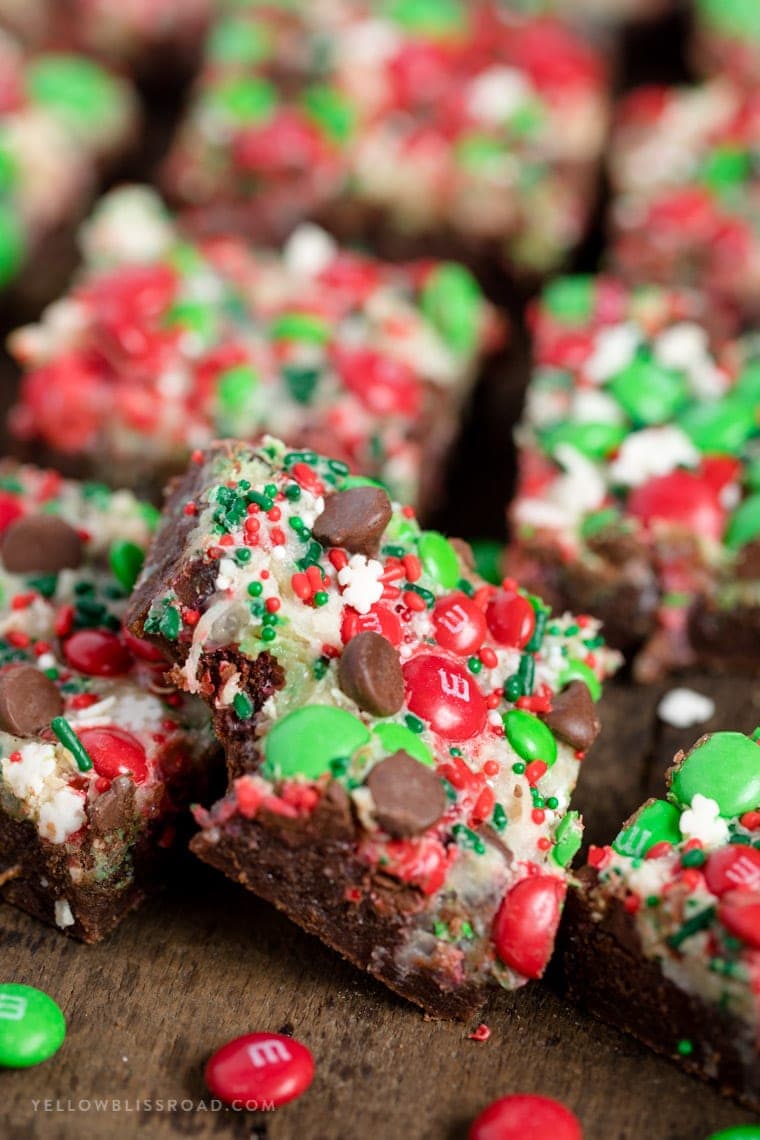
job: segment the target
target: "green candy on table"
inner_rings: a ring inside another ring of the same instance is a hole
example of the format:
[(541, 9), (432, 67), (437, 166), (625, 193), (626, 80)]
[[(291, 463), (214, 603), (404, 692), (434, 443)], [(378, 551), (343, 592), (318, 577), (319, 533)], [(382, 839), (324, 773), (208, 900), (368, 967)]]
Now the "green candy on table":
[(759, 427), (756, 407), (746, 399), (733, 394), (720, 400), (695, 405), (686, 410), (679, 418), (679, 425), (701, 452), (708, 454), (736, 454)]
[(594, 307), (596, 292), (596, 283), (592, 276), (580, 275), (560, 278), (550, 283), (544, 290), (542, 296), (542, 304), (555, 319), (567, 324), (583, 324), (590, 318)]
[(212, 101), (215, 106), (241, 123), (260, 123), (266, 121), (273, 114), (278, 102), (277, 93), (273, 85), (263, 79), (253, 77), (230, 79), (213, 90)]
[(732, 514), (729, 520), (724, 539), (728, 548), (736, 551), (760, 535), (760, 493), (756, 493), (743, 500)]
[(634, 423), (646, 425), (663, 423), (672, 418), (688, 399), (689, 394), (688, 385), (684, 374), (664, 367), (652, 359), (637, 356), (611, 380), (608, 386), (609, 390)]
[(560, 444), (569, 444), (591, 460), (601, 461), (618, 449), (628, 433), (627, 428), (623, 425), (606, 422), (587, 422), (579, 423), (565, 422), (541, 433), (541, 441), (546, 451), (552, 453)]
[(546, 724), (533, 714), (523, 709), (511, 709), (502, 718), (508, 741), (518, 755), (528, 763), (540, 759), (550, 767), (554, 764), (557, 758), (557, 743), (553, 734)]
[(143, 550), (134, 543), (127, 540), (117, 540), (112, 543), (109, 552), (109, 566), (114, 576), (127, 593), (131, 593), (144, 563), (145, 555)]
[(388, 754), (392, 754), (400, 750), (407, 752), (410, 756), (429, 767), (434, 767), (434, 759), (430, 750), (418, 735), (405, 726), (395, 723), (377, 724), (372, 733), (377, 737)]
[(717, 802), (721, 816), (728, 818), (739, 816), (760, 806), (760, 746), (742, 733), (734, 732), (718, 732), (710, 735), (686, 756), (674, 774), (671, 784), (672, 795), (681, 805), (689, 805), (697, 793)]
[(602, 688), (601, 683), (591, 667), (576, 658), (569, 658), (558, 678), (558, 687), (563, 688), (575, 680), (583, 681), (589, 689), (592, 699), (596, 702), (601, 698)]
[(26, 242), (21, 221), (17, 213), (9, 204), (0, 202), (0, 288), (8, 284), (17, 274), (23, 264), (26, 252)]
[(706, 1140), (760, 1140), (760, 1124), (755, 1124), (749, 1123), (728, 1128), (712, 1134)]
[(559, 866), (564, 867), (569, 865), (581, 846), (583, 830), (580, 813), (576, 811), (568, 811), (557, 826), (555, 833), (555, 842), (552, 852), (552, 858)]
[(760, 6), (756, 0), (698, 0), (699, 11), (703, 18), (710, 21), (725, 34), (738, 37), (760, 38)]
[(473, 275), (465, 267), (451, 263), (446, 263), (435, 268), (426, 279), (421, 294), (421, 309), (450, 347), (456, 352), (464, 354), (471, 352), (476, 345), (483, 306), (483, 295)]
[(456, 551), (449, 541), (442, 535), (435, 531), (424, 531), (420, 537), (418, 545), (419, 554), (426, 572), (437, 582), (446, 589), (452, 589), (457, 585), (460, 576), (459, 561)]
[(324, 705), (307, 705), (295, 710), (276, 722), (266, 738), (264, 748), (264, 775), (278, 777), (304, 776), (309, 779), (316, 779), (329, 770), (332, 761), (350, 756), (370, 740), (370, 732), (364, 723), (348, 711)]
[(45, 993), (33, 987), (21, 984), (0, 984), (0, 1067), (11, 1068), (28, 1068), (49, 1059), (62, 1046), (66, 1033), (66, 1024), (64, 1016), (58, 1004)]
[(32, 100), (60, 113), (73, 127), (84, 126), (107, 118), (119, 100), (117, 83), (102, 68), (84, 57), (61, 54), (41, 55), (31, 61), (26, 73), (27, 88)]
[(663, 800), (656, 799), (639, 811), (632, 823), (621, 831), (612, 843), (613, 849), (620, 854), (635, 858), (641, 858), (655, 845), (662, 842), (677, 844), (682, 837), (679, 825), (681, 812), (675, 805)]

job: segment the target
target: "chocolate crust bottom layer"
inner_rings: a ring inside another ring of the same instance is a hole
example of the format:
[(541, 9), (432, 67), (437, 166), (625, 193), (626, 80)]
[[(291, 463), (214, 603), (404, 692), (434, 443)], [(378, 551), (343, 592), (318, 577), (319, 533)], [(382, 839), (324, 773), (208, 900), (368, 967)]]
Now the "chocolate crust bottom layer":
[[(721, 1092), (755, 1111), (760, 1111), (760, 1059), (752, 1026), (682, 990), (662, 974), (656, 962), (642, 957), (634, 924), (619, 902), (612, 902), (601, 921), (594, 921), (591, 904), (583, 894), (572, 889), (568, 894), (559, 941), (555, 970), (568, 997), (599, 1019), (630, 1034), (656, 1052), (669, 1057), (690, 1073), (717, 1084)], [(679, 1043), (689, 1042), (693, 1050), (687, 1055), (680, 1054)]]
[[(123, 874), (98, 883), (87, 877), (82, 884), (75, 883), (71, 877), (70, 853), (65, 844), (57, 845), (41, 840), (32, 822), (15, 820), (0, 815), (0, 897), (71, 937), (87, 943), (99, 942), (134, 908), (141, 902), (147, 889), (155, 883), (165, 859), (165, 851), (154, 848), (146, 834), (132, 848), (129, 860), (123, 863)], [(69, 905), (74, 922), (64, 926), (56, 924), (55, 903), (64, 899)]]
[(488, 982), (465, 982), (454, 987), (430, 961), (414, 960), (407, 956), (403, 967), (398, 960), (406, 935), (417, 913), (425, 907), (425, 898), (419, 891), (374, 873), (355, 856), (350, 840), (320, 834), (317, 820), (308, 826), (289, 826), (275, 817), (265, 823), (258, 818), (249, 820), (236, 816), (222, 827), (199, 833), (191, 842), (191, 850), (202, 860), (277, 907), (294, 922), (404, 998), (422, 1007), (431, 1018), (468, 1020), (476, 1014), (488, 995)]

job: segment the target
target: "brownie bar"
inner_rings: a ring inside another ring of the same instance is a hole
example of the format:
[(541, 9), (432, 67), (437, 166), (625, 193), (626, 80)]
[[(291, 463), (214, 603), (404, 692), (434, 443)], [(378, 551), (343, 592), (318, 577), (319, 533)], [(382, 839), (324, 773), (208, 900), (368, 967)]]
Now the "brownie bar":
[(52, 472), (5, 464), (0, 477), (0, 896), (86, 943), (99, 940), (157, 884), (189, 803), (208, 794), (217, 750), (203, 704), (172, 689), (163, 678), (168, 664), (154, 648), (122, 631), (121, 617), (156, 515), (126, 492), (108, 492), (103, 486), (71, 483)]
[(757, 501), (755, 462), (757, 443), (757, 346), (753, 337), (730, 337), (731, 317), (699, 294), (653, 287), (628, 288), (615, 278), (558, 278), (533, 309), (534, 371), (518, 433), (519, 473), (517, 492), (510, 509), (512, 532), (506, 562), (509, 571), (561, 612), (565, 608), (591, 612), (604, 621), (607, 638), (635, 659), (636, 676), (644, 681), (689, 664), (756, 666), (758, 641), (751, 635), (758, 622)]
[(707, 294), (714, 304), (728, 304), (750, 324), (757, 318), (760, 293), (760, 209), (758, 205), (758, 181), (751, 157), (760, 143), (760, 104), (756, 92), (743, 90), (726, 76), (696, 87), (645, 87), (633, 92), (619, 106), (612, 135), (609, 162), (613, 194), (611, 213), (612, 245), (610, 261), (613, 269), (635, 283), (695, 286)]
[(617, 657), (605, 649), (595, 621), (568, 615), (547, 624), (544, 607), (508, 581), (491, 587), (474, 573), (468, 547), (419, 528), (412, 510), (395, 505), (376, 483), (351, 477), (341, 463), (267, 439), (257, 448), (231, 440), (200, 456), (174, 488), (129, 609), (130, 628), (175, 659), (172, 680), (208, 701), (227, 757), (229, 792), (211, 811), (196, 814), (203, 830), (191, 845), (197, 855), (279, 906), (294, 920), (436, 1017), (471, 1014), (496, 982), (511, 990), (541, 973), (549, 955), (565, 889), (565, 865), (580, 842), (580, 819), (568, 808), (580, 761), (600, 728), (593, 703)]
[(688, 753), (678, 753), (668, 775), (668, 800), (650, 800), (628, 821), (610, 847), (590, 849), (589, 862), (567, 902), (559, 957), (563, 979), (570, 996), (598, 1017), (630, 1033), (700, 1077), (717, 1082), (723, 1092), (760, 1111), (760, 1013), (757, 996), (757, 966), (760, 947), (760, 811), (760, 750), (755, 739), (731, 731), (703, 736)]
[(256, 237), (280, 240), (305, 218), (320, 221), (343, 236), (363, 237), (375, 249), (377, 237), (416, 257), (420, 241), (441, 239), (447, 257), (465, 247), (523, 275), (544, 274), (560, 263), (583, 235), (590, 212), (606, 128), (608, 98), (603, 55), (559, 21), (483, 0), (424, 7), (402, 3), (383, 10), (361, 0), (319, 1), (289, 8), (231, 8), (214, 28), (195, 93), (166, 165), (164, 184), (171, 199), (189, 210), (196, 225), (225, 232), (233, 224)]
[(192, 450), (225, 435), (256, 437), (262, 431), (275, 430), (295, 446), (324, 449), (362, 473), (377, 477), (422, 508), (436, 499), (462, 409), (477, 378), (503, 339), (503, 325), (470, 274), (458, 264), (429, 262), (397, 266), (343, 250), (313, 225), (295, 232), (280, 255), (235, 239), (191, 243), (151, 190), (131, 186), (105, 196), (82, 235), (86, 266), (72, 292), (49, 309), (39, 324), (18, 330), (11, 338), (11, 349), (25, 369), (18, 404), (11, 414), (11, 430), (26, 447), (47, 446), (55, 459), (107, 481), (160, 493), (168, 475), (183, 469)]
[[(99, 176), (127, 151), (134, 138), (137, 121), (137, 102), (129, 85), (82, 56), (60, 53), (27, 53), (11, 36), (0, 30), (0, 68), (3, 78), (0, 106), (2, 181), (0, 185), (0, 288), (17, 284), (29, 292), (40, 292), (39, 282), (24, 274), (24, 269), (34, 263), (44, 245), (78, 222), (95, 190)], [(53, 251), (46, 246), (45, 254), (48, 258)]]

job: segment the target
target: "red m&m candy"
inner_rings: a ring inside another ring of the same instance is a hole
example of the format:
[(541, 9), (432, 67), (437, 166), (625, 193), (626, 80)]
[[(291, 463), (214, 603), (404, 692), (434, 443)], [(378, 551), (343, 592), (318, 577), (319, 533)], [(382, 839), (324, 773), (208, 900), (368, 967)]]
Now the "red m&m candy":
[(85, 674), (96, 676), (118, 676), (128, 672), (132, 664), (131, 653), (116, 635), (105, 630), (87, 629), (75, 633), (64, 643), (64, 651), (67, 662), (71, 667)]
[(485, 724), (488, 710), (485, 699), (471, 674), (460, 664), (440, 655), (422, 654), (411, 659), (403, 668), (408, 706), (411, 712), (428, 722), (434, 731), (447, 740), (457, 741), (468, 739), (482, 730)]
[(558, 877), (537, 875), (523, 880), (510, 890), (502, 902), (494, 923), (493, 938), (497, 955), (503, 963), (528, 978), (540, 977), (551, 956), (567, 885)]
[(486, 621), (484, 613), (472, 600), (462, 593), (454, 593), (440, 600), (433, 610), (432, 619), (438, 643), (444, 648), (461, 655), (466, 656), (478, 652), (486, 634)]
[(760, 949), (760, 892), (743, 889), (728, 891), (722, 898), (718, 907), (718, 918), (728, 931), (753, 948)]
[(535, 612), (529, 601), (520, 594), (504, 590), (500, 590), (489, 604), (486, 613), (488, 628), (492, 636), (499, 644), (522, 649), (531, 638), (535, 627)]
[(653, 478), (634, 490), (630, 497), (628, 505), (629, 512), (647, 526), (657, 520), (679, 525), (695, 534), (720, 540), (725, 524), (725, 512), (719, 500), (718, 495), (709, 482), (692, 472), (679, 469), (666, 475)]
[(148, 776), (148, 770), (146, 754), (139, 740), (129, 732), (115, 726), (107, 727), (86, 727), (78, 730), (77, 735), (92, 761), (95, 771), (101, 776), (112, 780), (123, 775), (131, 776), (135, 784), (142, 784)]
[(402, 629), (398, 616), (386, 606), (375, 605), (365, 614), (361, 614), (351, 607), (345, 607), (341, 628), (341, 638), (345, 644), (358, 633), (365, 632), (375, 632), (384, 637), (396, 647), (401, 643)]
[(301, 1043), (285, 1035), (265, 1033), (252, 1033), (233, 1039), (213, 1054), (206, 1065), (205, 1080), (212, 1094), (234, 1108), (260, 1109), (266, 1102), (276, 1108), (289, 1102), (301, 1095), (311, 1084), (314, 1073), (314, 1062), (311, 1052)]
[(754, 848), (736, 844), (727, 846), (711, 853), (704, 867), (705, 880), (708, 888), (712, 893), (720, 896), (733, 889), (743, 888), (760, 892), (760, 851)]
[(478, 1116), (471, 1126), (467, 1140), (582, 1140), (581, 1126), (576, 1116), (560, 1103), (552, 1099), (536, 1095), (519, 1094), (504, 1097), (492, 1103)]

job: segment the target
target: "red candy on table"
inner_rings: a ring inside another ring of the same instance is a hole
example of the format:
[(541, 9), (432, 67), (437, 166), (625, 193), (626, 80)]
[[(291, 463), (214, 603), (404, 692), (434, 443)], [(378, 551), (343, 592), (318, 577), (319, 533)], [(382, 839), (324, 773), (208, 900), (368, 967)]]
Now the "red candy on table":
[(529, 601), (521, 595), (501, 589), (489, 604), (486, 613), (488, 627), (493, 638), (500, 644), (522, 649), (531, 638), (535, 627), (535, 612)]
[(314, 1061), (311, 1052), (301, 1043), (285, 1035), (265, 1033), (251, 1033), (233, 1039), (213, 1054), (206, 1065), (205, 1080), (212, 1094), (233, 1107), (263, 1106), (263, 1101), (277, 1108), (299, 1097), (311, 1084), (314, 1073)]
[(704, 874), (707, 887), (713, 893), (719, 896), (738, 888), (760, 890), (760, 851), (755, 848), (742, 845), (730, 845), (712, 852), (704, 867)]
[(94, 676), (118, 676), (127, 673), (132, 665), (132, 655), (117, 635), (104, 630), (86, 629), (75, 633), (64, 643), (64, 651), (67, 662), (73, 668), (83, 673)]
[(509, 891), (503, 900), (494, 922), (493, 938), (497, 955), (504, 964), (530, 978), (540, 977), (551, 955), (566, 890), (566, 883), (557, 877), (538, 875), (524, 879)]
[(581, 1126), (576, 1116), (560, 1103), (547, 1097), (525, 1094), (517, 1094), (503, 1097), (489, 1105), (474, 1121), (468, 1133), (468, 1140), (582, 1140)]
[(148, 774), (146, 754), (139, 740), (130, 733), (115, 726), (110, 727), (90, 727), (80, 728), (77, 732), (77, 736), (92, 760), (93, 766), (98, 775), (111, 780), (124, 775), (130, 776), (135, 784), (143, 784)]
[(460, 655), (467, 656), (477, 652), (481, 646), (486, 634), (486, 620), (482, 610), (469, 598), (464, 593), (454, 593), (440, 600), (433, 609), (432, 620), (436, 633), (436, 640), (442, 647)]
[(485, 724), (488, 710), (486, 702), (473, 677), (463, 666), (442, 655), (420, 654), (405, 664), (403, 670), (409, 710), (428, 722), (433, 730), (446, 740), (456, 741), (468, 739), (482, 730)]

